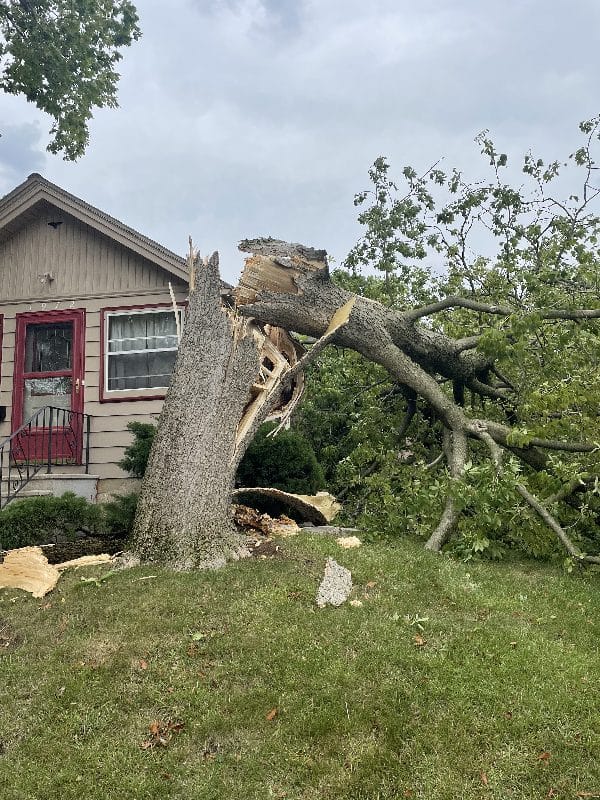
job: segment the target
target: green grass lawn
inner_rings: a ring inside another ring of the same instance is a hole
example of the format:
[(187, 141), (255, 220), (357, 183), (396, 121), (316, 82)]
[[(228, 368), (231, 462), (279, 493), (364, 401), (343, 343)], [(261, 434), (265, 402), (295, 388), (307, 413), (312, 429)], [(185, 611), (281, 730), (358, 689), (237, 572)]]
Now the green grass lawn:
[[(459, 564), (403, 541), (396, 547), (372, 544), (344, 552), (330, 538), (302, 535), (285, 541), (274, 559), (249, 559), (211, 573), (173, 574), (147, 568), (112, 573), (96, 583), (81, 581), (82, 574), (103, 576), (101, 567), (64, 575), (54, 593), (39, 601), (17, 590), (0, 590), (0, 799), (5, 800), (123, 800), (165, 798), (248, 800), (254, 798), (386, 800), (396, 798), (600, 798), (600, 584), (598, 572), (568, 574), (536, 565)], [(358, 605), (317, 610), (314, 599), (327, 554), (352, 570)]]

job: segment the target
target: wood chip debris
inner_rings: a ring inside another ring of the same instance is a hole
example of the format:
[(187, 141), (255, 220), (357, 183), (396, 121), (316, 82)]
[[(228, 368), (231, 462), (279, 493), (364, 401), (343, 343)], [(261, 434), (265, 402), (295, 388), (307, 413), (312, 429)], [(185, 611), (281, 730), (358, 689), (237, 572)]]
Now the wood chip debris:
[(85, 556), (55, 565), (51, 565), (40, 547), (35, 546), (15, 549), (7, 551), (4, 555), (4, 559), (0, 566), (0, 588), (21, 589), (30, 593), (36, 598), (41, 598), (54, 589), (64, 569), (110, 563), (114, 558), (107, 554)]
[(350, 549), (360, 547), (362, 543), (360, 539), (356, 536), (349, 536), (345, 537), (338, 537), (335, 542), (340, 546), (345, 549)]
[(293, 536), (300, 532), (300, 528), (295, 521), (283, 514), (276, 518), (244, 505), (239, 504), (233, 506), (234, 521), (240, 527), (247, 530), (254, 530), (259, 532), (266, 536), (275, 536), (282, 537)]

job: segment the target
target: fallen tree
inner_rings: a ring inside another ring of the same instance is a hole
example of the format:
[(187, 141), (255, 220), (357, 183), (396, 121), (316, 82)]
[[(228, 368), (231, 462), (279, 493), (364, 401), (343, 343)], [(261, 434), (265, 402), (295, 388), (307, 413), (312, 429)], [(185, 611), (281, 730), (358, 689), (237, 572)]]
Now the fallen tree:
[[(243, 552), (243, 544), (232, 523), (230, 507), (237, 467), (258, 426), (269, 417), (297, 376), (330, 343), (353, 349), (384, 367), (396, 381), (426, 400), (444, 425), (449, 470), (454, 482), (462, 479), (471, 439), (483, 442), (497, 470), (502, 470), (503, 449), (519, 455), (526, 463), (534, 463), (543, 450), (592, 452), (594, 443), (535, 438), (520, 448), (511, 443), (511, 427), (493, 420), (471, 417), (443, 387), (436, 376), (460, 383), (482, 397), (504, 400), (507, 392), (494, 378), (494, 360), (473, 349), (474, 342), (445, 336), (421, 324), (423, 319), (450, 307), (469, 308), (475, 305), (458, 296), (409, 311), (396, 311), (342, 289), (330, 282), (325, 252), (266, 238), (241, 242), (240, 249), (251, 254), (232, 299), (221, 297), (217, 255), (196, 268), (196, 277), (172, 383), (162, 413), (146, 473), (135, 524), (134, 550), (143, 560), (160, 561), (181, 569), (218, 564)], [(259, 323), (316, 337), (314, 346), (293, 365), (279, 356), (279, 369), (272, 369), (276, 354)], [(563, 542), (571, 556), (600, 564), (600, 558), (580, 554), (548, 509), (520, 482), (516, 490)], [(451, 495), (425, 547), (439, 551), (455, 524), (459, 511)], [(544, 319), (600, 319), (600, 309), (541, 309), (536, 313)], [(477, 303), (476, 311), (492, 315), (513, 313), (511, 309)], [(269, 381), (260, 383), (265, 363), (270, 367)]]
[[(507, 460), (517, 457), (523, 466), (511, 485), (517, 495), (577, 561), (600, 563), (599, 557), (581, 552), (556, 513), (557, 503), (577, 504), (582, 488), (595, 492), (596, 436), (573, 437), (573, 425), (565, 437), (523, 428), (518, 387), (502, 370), (504, 354), (514, 341), (526, 353), (547, 336), (546, 354), (564, 346), (564, 337), (550, 337), (547, 327), (587, 331), (600, 317), (596, 243), (600, 220), (589, 212), (589, 204), (600, 192), (592, 187), (593, 164), (589, 147), (599, 128), (598, 120), (582, 125), (588, 144), (574, 155), (585, 174), (582, 198), (572, 197), (573, 209), (543, 194), (559, 167), (525, 159), (525, 168), (539, 188), (530, 203), (499, 182), (498, 173), (507, 160), (484, 138), (482, 150), (495, 168), (496, 179), (489, 187), (463, 185), (456, 173), (448, 179), (432, 167), (428, 179), (437, 185), (446, 181), (456, 198), (428, 221), (434, 203), (423, 179), (406, 170), (409, 194), (387, 207), (393, 184), (386, 179), (387, 165), (382, 160), (373, 172), (375, 205), (361, 220), (370, 226), (363, 251), (381, 253), (387, 291), (412, 278), (409, 268), (400, 263), (400, 282), (393, 271), (395, 254), (424, 259), (426, 242), (449, 261), (448, 288), (471, 291), (439, 293), (420, 304), (409, 294), (407, 307), (396, 308), (356, 294), (331, 280), (325, 251), (268, 238), (243, 241), (239, 248), (249, 256), (237, 288), (225, 296), (221, 293), (217, 255), (204, 264), (196, 261), (188, 311), (177, 362), (148, 465), (135, 524), (134, 549), (141, 558), (185, 569), (220, 563), (243, 552), (243, 543), (231, 520), (230, 506), (237, 466), (260, 424), (278, 409), (285, 421), (300, 398), (294, 387), (305, 369), (330, 344), (353, 350), (384, 368), (406, 398), (406, 417), (399, 430), (406, 433), (420, 399), (443, 428), (443, 452), (429, 467), (445, 460), (449, 477), (446, 500), (440, 504), (439, 521), (427, 538), (426, 547), (438, 552), (453, 531), (461, 514), (460, 494), (473, 451), (490, 462), (498, 479), (505, 476)], [(552, 466), (557, 454), (590, 454), (583, 481), (577, 469), (545, 500), (533, 491), (526, 475), (554, 472), (557, 482), (565, 470)], [(503, 246), (496, 262), (466, 258), (468, 237), (475, 221), (483, 222)], [(286, 330), (310, 336), (315, 342), (306, 353), (281, 351)], [(529, 215), (526, 225), (519, 215)]]

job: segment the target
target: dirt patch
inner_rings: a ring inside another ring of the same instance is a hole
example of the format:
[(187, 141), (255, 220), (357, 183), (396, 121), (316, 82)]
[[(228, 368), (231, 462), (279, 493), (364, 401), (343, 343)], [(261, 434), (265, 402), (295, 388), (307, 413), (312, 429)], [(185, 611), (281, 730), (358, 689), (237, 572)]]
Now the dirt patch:
[(125, 550), (125, 541), (120, 539), (95, 537), (85, 537), (69, 542), (60, 542), (51, 546), (44, 546), (43, 551), (50, 564), (57, 564), (87, 555), (95, 555), (103, 553), (113, 554)]
[(262, 541), (257, 541), (249, 544), (249, 550), (252, 557), (261, 558), (270, 558), (283, 556), (281, 546), (272, 540), (266, 540)]

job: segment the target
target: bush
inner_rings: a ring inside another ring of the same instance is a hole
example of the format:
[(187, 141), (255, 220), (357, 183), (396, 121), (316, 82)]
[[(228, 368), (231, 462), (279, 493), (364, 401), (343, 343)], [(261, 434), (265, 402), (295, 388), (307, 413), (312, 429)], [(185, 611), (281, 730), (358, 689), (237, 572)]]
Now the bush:
[(32, 545), (55, 543), (74, 540), (80, 530), (87, 534), (103, 535), (105, 529), (104, 515), (100, 506), (90, 503), (83, 498), (69, 492), (59, 497), (48, 496), (28, 498), (12, 501), (0, 514), (0, 549), (9, 549)]
[(128, 537), (132, 531), (139, 495), (138, 493), (131, 493), (123, 496), (115, 496), (114, 500), (103, 504), (102, 509), (104, 516), (104, 521), (106, 530), (109, 535), (115, 538), (123, 539)]
[(134, 441), (124, 450), (124, 458), (119, 462), (119, 466), (133, 476), (139, 478), (143, 477), (146, 469), (151, 448), (157, 428), (155, 424), (132, 421), (128, 423), (127, 427), (134, 435)]
[(313, 494), (325, 487), (325, 480), (323, 470), (318, 462), (310, 442), (303, 435), (291, 430), (281, 431), (277, 436), (268, 438), (268, 433), (276, 427), (275, 423), (267, 423), (260, 428), (255, 438), (247, 450), (238, 470), (237, 485), (251, 487), (255, 486), (276, 488), (292, 493)]

